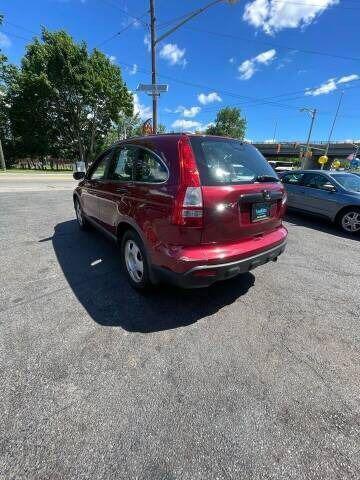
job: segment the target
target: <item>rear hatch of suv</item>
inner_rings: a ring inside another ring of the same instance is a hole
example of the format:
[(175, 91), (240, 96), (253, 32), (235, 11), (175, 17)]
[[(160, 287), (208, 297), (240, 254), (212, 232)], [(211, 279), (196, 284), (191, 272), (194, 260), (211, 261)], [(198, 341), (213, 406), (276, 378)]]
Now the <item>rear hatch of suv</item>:
[(281, 217), (283, 213), (285, 200), (283, 187), (274, 171), (257, 149), (251, 145), (237, 140), (219, 137), (201, 136), (189, 136), (190, 143), (195, 156), (201, 183), (203, 207), (203, 221), (201, 239), (201, 243), (219, 243), (232, 242), (251, 237), (262, 236), (278, 228), (281, 224)]

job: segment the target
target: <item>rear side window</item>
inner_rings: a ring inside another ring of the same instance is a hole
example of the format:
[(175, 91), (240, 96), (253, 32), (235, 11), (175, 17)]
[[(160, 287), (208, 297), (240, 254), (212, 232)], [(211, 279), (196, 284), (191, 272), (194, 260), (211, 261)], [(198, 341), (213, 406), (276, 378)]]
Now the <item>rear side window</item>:
[(116, 149), (114, 159), (111, 166), (108, 177), (110, 180), (127, 182), (132, 180), (132, 172), (134, 163), (137, 156), (138, 150), (136, 147), (128, 146), (130, 147), (120, 147)]
[(135, 164), (134, 171), (134, 181), (145, 183), (161, 183), (166, 181), (168, 177), (168, 173), (167, 169), (164, 164), (156, 155), (149, 151), (143, 148), (139, 148), (139, 153), (138, 158)]
[(196, 137), (191, 136), (190, 141), (195, 154), (202, 184), (210, 186), (213, 185), (225, 185), (251, 183), (255, 182), (258, 177), (264, 176), (277, 177), (273, 170), (266, 160), (257, 149), (250, 145), (236, 140), (228, 139), (221, 139), (217, 140), (206, 137)]
[(292, 174), (287, 174), (282, 177), (282, 182), (285, 184), (299, 185), (301, 183), (304, 176), (304, 174), (302, 173), (290, 173)]
[(331, 184), (330, 180), (325, 176), (320, 174), (306, 174), (304, 177), (303, 182), (303, 186), (311, 188), (322, 189), (325, 185), (330, 183)]

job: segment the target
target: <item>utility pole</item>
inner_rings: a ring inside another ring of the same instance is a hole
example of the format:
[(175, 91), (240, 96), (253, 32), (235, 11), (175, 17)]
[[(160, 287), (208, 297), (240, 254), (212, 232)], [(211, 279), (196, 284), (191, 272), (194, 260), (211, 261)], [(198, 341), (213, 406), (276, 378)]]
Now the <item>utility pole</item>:
[(273, 137), (273, 143), (275, 143), (276, 135), (277, 131), (277, 127), (278, 123), (276, 119), (275, 122)]
[(305, 156), (305, 160), (302, 163), (302, 168), (305, 168), (308, 157), (309, 148), (311, 135), (312, 133), (313, 127), (317, 112), (317, 109), (312, 109), (304, 107), (299, 110), (308, 112), (311, 117), (311, 121), (307, 139), (306, 144)]
[(6, 166), (4, 157), (3, 152), (1, 138), (0, 140), (0, 168), (2, 168), (6, 173)]
[(329, 135), (329, 136), (325, 152), (326, 157), (327, 155), (330, 147), (330, 143), (332, 135), (336, 122), (340, 108), (342, 101), (344, 93), (344, 91), (342, 91), (340, 96), (337, 108), (332, 125)]
[[(152, 76), (152, 85), (155, 90), (156, 80), (156, 32), (155, 25), (156, 21), (155, 14), (155, 9), (154, 0), (150, 0), (150, 19), (151, 49)], [(152, 120), (153, 126), (153, 133), (156, 134), (157, 132), (157, 108), (158, 94), (154, 91), (152, 92), (153, 116)]]
[(226, 2), (230, 4), (235, 4), (239, 0), (213, 0), (202, 7), (193, 11), (177, 24), (166, 32), (156, 38), (156, 28), (155, 5), (155, 0), (150, 0), (150, 36), (151, 52), (152, 74), (152, 83), (153, 89), (151, 94), (153, 98), (152, 102), (153, 106), (153, 116), (152, 120), (153, 126), (153, 133), (157, 134), (158, 100), (159, 92), (156, 88), (156, 48), (157, 44), (170, 35), (190, 20), (209, 9), (211, 7), (223, 2)]

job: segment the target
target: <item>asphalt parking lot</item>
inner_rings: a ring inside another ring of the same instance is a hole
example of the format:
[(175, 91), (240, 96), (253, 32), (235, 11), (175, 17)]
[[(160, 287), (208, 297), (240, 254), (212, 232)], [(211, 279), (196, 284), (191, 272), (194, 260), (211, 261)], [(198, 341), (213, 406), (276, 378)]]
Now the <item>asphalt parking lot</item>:
[(347, 238), (327, 223), (292, 214), (288, 218), (289, 238), (287, 251), (276, 264), (265, 265), (236, 279), (204, 290), (183, 291), (165, 286), (145, 296), (132, 291), (122, 276), (116, 247), (95, 231), (82, 232), (77, 228), (72, 207), (72, 180), (52, 179), (7, 179), (0, 178), (0, 359), (0, 479), (117, 479), (138, 480), (358, 479), (360, 470), (360, 360), (359, 337), (360, 313), (360, 238)]

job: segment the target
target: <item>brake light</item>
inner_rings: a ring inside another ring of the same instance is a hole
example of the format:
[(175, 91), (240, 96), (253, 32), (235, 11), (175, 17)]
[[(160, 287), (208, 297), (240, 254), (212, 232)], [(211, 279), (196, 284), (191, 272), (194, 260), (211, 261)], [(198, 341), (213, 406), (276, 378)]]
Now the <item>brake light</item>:
[(200, 227), (203, 225), (203, 204), (202, 191), (200, 183), (200, 176), (197, 167), (195, 157), (188, 139), (185, 135), (182, 135), (178, 143), (178, 149), (180, 172), (180, 183), (178, 192), (175, 199), (173, 214), (173, 223), (177, 225)]

